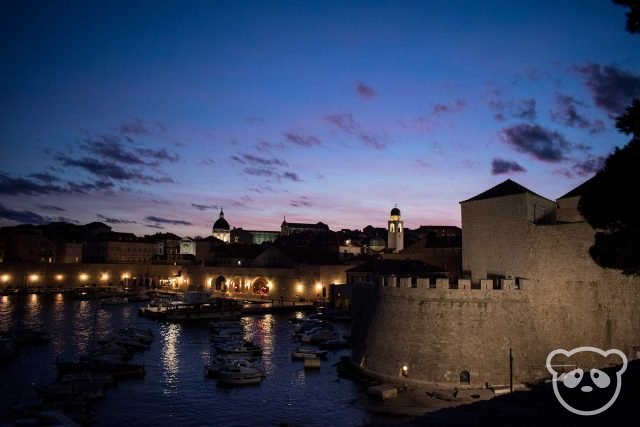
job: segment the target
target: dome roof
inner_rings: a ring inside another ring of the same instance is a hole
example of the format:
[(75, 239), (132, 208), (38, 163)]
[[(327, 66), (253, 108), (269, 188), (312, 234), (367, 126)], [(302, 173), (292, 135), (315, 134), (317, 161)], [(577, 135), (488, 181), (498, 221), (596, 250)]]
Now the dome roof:
[(215, 222), (213, 226), (213, 230), (230, 230), (230, 227), (228, 223), (224, 218), (224, 213), (222, 209), (221, 208), (219, 219)]
[(391, 211), (390, 215), (400, 216), (401, 215), (400, 210), (396, 207), (394, 207)]
[(214, 229), (221, 229), (228, 230), (231, 228), (230, 227), (227, 221), (223, 218), (220, 218), (214, 223), (213, 228)]

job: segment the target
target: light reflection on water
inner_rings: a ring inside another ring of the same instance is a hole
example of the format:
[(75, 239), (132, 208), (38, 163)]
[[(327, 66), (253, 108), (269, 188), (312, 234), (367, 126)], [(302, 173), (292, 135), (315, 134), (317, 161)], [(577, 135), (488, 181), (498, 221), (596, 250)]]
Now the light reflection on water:
[(292, 361), (290, 356), (298, 343), (292, 339), (292, 327), (286, 320), (294, 315), (268, 315), (243, 317), (247, 337), (264, 347), (263, 361), (268, 375), (259, 386), (228, 389), (218, 386), (216, 381), (205, 378), (203, 366), (210, 363), (212, 352), (207, 323), (198, 325), (161, 323), (137, 316), (136, 311), (142, 304), (131, 304), (101, 307), (94, 301), (80, 301), (57, 295), (40, 295), (35, 299), (29, 296), (11, 296), (2, 298), (0, 306), (0, 329), (16, 324), (18, 319), (37, 318), (52, 334), (53, 341), (47, 345), (24, 349), (16, 359), (0, 367), (0, 417), (12, 403), (36, 398), (30, 383), (47, 384), (55, 378), (54, 359), (72, 361), (91, 346), (94, 325), (98, 339), (122, 327), (131, 326), (152, 330), (156, 338), (149, 349), (134, 356), (131, 363), (145, 363), (146, 375), (144, 380), (122, 381), (117, 388), (109, 390), (106, 398), (95, 405), (96, 416), (92, 423), (96, 426), (133, 425), (137, 426), (178, 424), (182, 427), (209, 425), (241, 426), (258, 425), (277, 425), (282, 422), (311, 426), (333, 425), (338, 426), (362, 425), (370, 420), (365, 410), (351, 403), (359, 397), (359, 391), (351, 382), (338, 378), (334, 365), (346, 350), (332, 351), (319, 372), (305, 372), (301, 361)]
[(165, 394), (173, 392), (175, 388), (179, 371), (179, 351), (178, 349), (181, 325), (175, 324), (171, 324), (162, 326), (161, 333), (161, 339), (163, 340), (162, 353), (163, 371), (164, 383), (167, 387), (164, 388)]

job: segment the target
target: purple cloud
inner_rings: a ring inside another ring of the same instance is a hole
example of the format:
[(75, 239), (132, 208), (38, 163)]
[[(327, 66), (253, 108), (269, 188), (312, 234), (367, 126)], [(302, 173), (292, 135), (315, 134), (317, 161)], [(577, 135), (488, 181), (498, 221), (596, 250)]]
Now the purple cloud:
[(501, 135), (503, 140), (514, 148), (519, 152), (527, 154), (539, 160), (547, 162), (558, 162), (565, 159), (565, 154), (571, 150), (571, 145), (562, 134), (547, 129), (537, 125), (520, 124), (512, 127), (504, 128)]
[(450, 104), (436, 104), (433, 109), (433, 113), (437, 114), (446, 113), (454, 113), (462, 111), (467, 106), (466, 101), (462, 99), (457, 99), (454, 103)]
[(593, 175), (603, 168), (605, 164), (606, 158), (602, 156), (589, 156), (588, 158), (582, 161), (577, 162), (571, 169), (579, 176), (584, 177)]
[(125, 135), (150, 135), (151, 133), (145, 126), (142, 120), (135, 118), (128, 121), (122, 122), (119, 129), (120, 134)]
[(386, 148), (386, 144), (380, 140), (378, 136), (364, 131), (360, 125), (360, 124), (355, 121), (351, 113), (346, 113), (344, 114), (335, 114), (327, 116), (326, 120), (340, 130), (348, 134), (355, 136), (366, 146), (372, 148), (381, 150)]
[(623, 70), (614, 65), (608, 65), (602, 66), (598, 64), (589, 64), (583, 67), (575, 66), (576, 70), (584, 77), (586, 86), (590, 90), (596, 105), (608, 112), (610, 117), (616, 117), (623, 113), (625, 109), (631, 102), (635, 98), (640, 97), (640, 76), (631, 73), (631, 72)]
[(114, 218), (107, 217), (101, 214), (96, 214), (97, 218), (109, 224), (137, 224), (137, 221), (124, 219)]
[(201, 211), (208, 210), (217, 210), (218, 208), (218, 206), (214, 205), (204, 205), (193, 203), (192, 202), (191, 206)]
[(551, 119), (556, 122), (571, 127), (576, 127), (587, 130), (591, 133), (595, 133), (603, 131), (605, 127), (603, 122), (600, 120), (594, 120), (593, 122), (583, 115), (579, 114), (577, 107), (579, 106), (584, 107), (584, 104), (570, 96), (556, 93), (554, 101), (555, 103), (555, 109), (551, 111)]
[(310, 147), (321, 144), (321, 140), (313, 136), (303, 136), (298, 134), (290, 133), (285, 133), (284, 135), (287, 141), (293, 144), (300, 146), (306, 147)]
[(370, 99), (374, 98), (377, 94), (377, 92), (371, 86), (367, 85), (360, 81), (355, 81), (354, 84), (356, 92), (359, 96), (365, 99)]
[(191, 226), (192, 224), (191, 222), (180, 220), (174, 220), (156, 216), (146, 216), (145, 220), (157, 223), (166, 224)]
[(510, 161), (498, 158), (494, 158), (492, 162), (492, 175), (497, 175), (511, 173), (522, 173), (527, 171), (515, 161)]

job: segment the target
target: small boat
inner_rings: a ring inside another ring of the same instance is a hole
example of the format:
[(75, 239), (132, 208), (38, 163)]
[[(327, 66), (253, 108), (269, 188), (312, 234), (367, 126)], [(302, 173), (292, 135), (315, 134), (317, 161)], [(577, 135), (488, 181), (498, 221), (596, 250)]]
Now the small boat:
[(328, 352), (327, 350), (316, 350), (312, 349), (298, 348), (296, 351), (292, 352), (292, 359), (297, 360), (313, 359), (317, 358), (322, 359), (326, 359)]
[(237, 386), (252, 384), (260, 384), (265, 377), (264, 370), (261, 368), (245, 360), (239, 360), (234, 363), (221, 369), (217, 374), (220, 383), (224, 385)]

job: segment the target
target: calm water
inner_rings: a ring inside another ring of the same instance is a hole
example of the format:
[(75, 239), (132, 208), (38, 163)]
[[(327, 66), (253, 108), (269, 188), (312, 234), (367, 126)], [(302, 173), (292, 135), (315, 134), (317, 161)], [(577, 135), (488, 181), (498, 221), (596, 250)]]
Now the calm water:
[(208, 425), (240, 426), (259, 425), (277, 425), (284, 422), (308, 426), (323, 425), (343, 426), (362, 425), (371, 421), (365, 410), (355, 402), (362, 397), (361, 391), (350, 381), (338, 377), (334, 365), (347, 350), (332, 351), (319, 372), (304, 372), (302, 361), (292, 361), (289, 356), (298, 343), (291, 338), (292, 330), (287, 315), (265, 315), (244, 317), (247, 339), (251, 339), (264, 350), (263, 359), (267, 377), (260, 385), (229, 389), (218, 387), (216, 381), (204, 377), (204, 365), (209, 363), (213, 355), (207, 326), (161, 323), (137, 316), (137, 309), (142, 303), (98, 307), (97, 315), (95, 301), (78, 301), (59, 295), (0, 296), (0, 331), (19, 325), (41, 324), (52, 333), (52, 341), (46, 345), (22, 347), (17, 358), (0, 367), (0, 416), (14, 403), (35, 398), (31, 383), (48, 384), (56, 378), (55, 359), (74, 361), (91, 343), (95, 315), (97, 339), (121, 327), (134, 326), (152, 330), (156, 337), (150, 349), (135, 355), (131, 363), (145, 363), (146, 375), (144, 380), (122, 381), (117, 388), (108, 390), (107, 397), (95, 406), (94, 426), (125, 425), (131, 426), (162, 425), (197, 426)]

